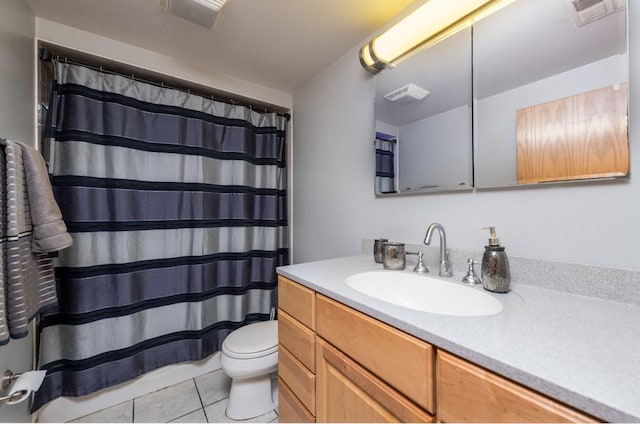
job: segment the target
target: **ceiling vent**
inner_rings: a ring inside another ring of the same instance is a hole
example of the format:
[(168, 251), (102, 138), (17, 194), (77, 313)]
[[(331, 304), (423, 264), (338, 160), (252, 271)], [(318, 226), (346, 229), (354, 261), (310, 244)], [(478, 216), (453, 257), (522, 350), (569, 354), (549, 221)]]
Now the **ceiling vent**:
[(398, 101), (402, 103), (410, 103), (424, 99), (430, 92), (412, 83), (411, 83), (389, 93), (384, 96), (387, 99), (391, 101)]
[(161, 7), (163, 12), (176, 16), (208, 29), (212, 29), (224, 6), (228, 0), (161, 0)]
[(597, 20), (617, 11), (625, 8), (626, 4), (625, 0), (567, 0), (567, 6), (573, 20), (578, 27)]

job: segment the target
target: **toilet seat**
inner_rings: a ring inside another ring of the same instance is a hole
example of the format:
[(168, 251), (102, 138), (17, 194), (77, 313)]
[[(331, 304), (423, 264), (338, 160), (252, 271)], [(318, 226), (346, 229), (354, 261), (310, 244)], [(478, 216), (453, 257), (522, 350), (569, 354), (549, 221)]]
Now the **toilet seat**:
[(225, 338), (222, 347), (222, 352), (229, 357), (239, 359), (252, 359), (267, 356), (277, 352), (278, 348), (278, 343), (277, 320), (272, 320), (249, 324), (234, 331)]

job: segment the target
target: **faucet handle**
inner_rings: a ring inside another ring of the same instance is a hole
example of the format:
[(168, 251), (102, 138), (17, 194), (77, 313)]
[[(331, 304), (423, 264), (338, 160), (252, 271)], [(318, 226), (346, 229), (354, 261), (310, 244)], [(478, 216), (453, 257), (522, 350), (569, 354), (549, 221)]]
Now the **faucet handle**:
[(416, 265), (413, 270), (414, 272), (421, 273), (429, 273), (428, 269), (425, 265), (423, 261), (424, 254), (421, 250), (417, 252), (406, 252), (406, 254), (413, 255), (417, 255), (418, 257), (418, 261)]
[(467, 274), (463, 277), (461, 281), (464, 283), (473, 284), (481, 284), (482, 282), (481, 278), (476, 275), (474, 268), (474, 264), (477, 263), (477, 262), (470, 258), (469, 260), (468, 258), (468, 269)]

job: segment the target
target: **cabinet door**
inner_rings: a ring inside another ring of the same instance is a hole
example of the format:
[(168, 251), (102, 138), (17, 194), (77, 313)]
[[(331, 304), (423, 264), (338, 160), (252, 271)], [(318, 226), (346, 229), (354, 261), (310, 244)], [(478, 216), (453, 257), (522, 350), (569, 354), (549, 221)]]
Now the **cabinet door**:
[(437, 356), (437, 408), (438, 420), (444, 422), (595, 422), (593, 418), (583, 414), (531, 390), (457, 357), (439, 350)]
[(316, 417), (318, 422), (433, 422), (433, 417), (362, 367), (322, 339), (318, 338), (316, 343), (317, 351), (317, 358)]
[(617, 177), (627, 175), (629, 170), (629, 149), (627, 117), (627, 108), (628, 89), (626, 83), (616, 88), (610, 86), (549, 102), (517, 110), (517, 176), (519, 184), (523, 184), (591, 178)]

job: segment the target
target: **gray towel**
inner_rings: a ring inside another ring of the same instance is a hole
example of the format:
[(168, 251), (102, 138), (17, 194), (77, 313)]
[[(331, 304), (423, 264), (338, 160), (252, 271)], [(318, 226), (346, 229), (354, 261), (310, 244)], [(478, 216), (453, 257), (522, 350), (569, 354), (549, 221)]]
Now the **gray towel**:
[[(20, 338), (28, 335), (28, 323), (37, 314), (45, 308), (54, 305), (57, 301), (52, 259), (45, 253), (63, 249), (72, 243), (72, 239), (67, 232), (58, 207), (54, 199), (44, 164), (38, 165), (39, 152), (21, 143), (7, 141), (0, 170), (0, 203), (2, 214), (0, 226), (0, 248), (3, 258), (0, 268), (0, 285), (5, 297), (0, 304), (0, 345), (8, 342), (10, 338)], [(34, 216), (37, 222), (35, 226), (31, 223)], [(34, 235), (38, 226), (39, 238)]]
[(5, 275), (4, 254), (8, 241), (6, 223), (7, 212), (6, 197), (6, 161), (4, 148), (0, 148), (0, 254), (0, 340), (0, 345), (8, 343), (10, 337), (6, 315), (5, 282)]
[(8, 145), (14, 143), (21, 148), (31, 215), (31, 221), (33, 228), (32, 251), (37, 252), (53, 252), (61, 250), (72, 245), (73, 241), (68, 233), (59, 208), (54, 198), (45, 162), (40, 153), (26, 144), (8, 141)]

